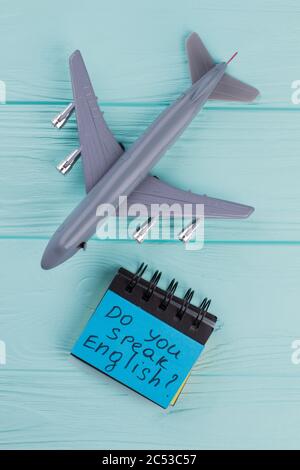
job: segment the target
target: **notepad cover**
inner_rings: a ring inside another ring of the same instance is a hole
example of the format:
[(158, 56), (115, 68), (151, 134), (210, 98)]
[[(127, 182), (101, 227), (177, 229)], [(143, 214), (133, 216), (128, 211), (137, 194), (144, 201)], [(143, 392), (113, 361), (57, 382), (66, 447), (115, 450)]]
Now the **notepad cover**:
[(125, 299), (113, 291), (109, 289), (104, 296), (72, 350), (71, 354), (138, 392), (164, 408), (167, 408), (185, 380), (204, 346), (185, 334)]

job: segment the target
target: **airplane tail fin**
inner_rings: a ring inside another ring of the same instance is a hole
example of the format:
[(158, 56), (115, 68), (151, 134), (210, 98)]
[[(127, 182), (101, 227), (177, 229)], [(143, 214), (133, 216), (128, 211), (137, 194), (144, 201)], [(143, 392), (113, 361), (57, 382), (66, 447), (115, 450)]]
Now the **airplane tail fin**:
[[(226, 73), (225, 74), (209, 98), (211, 100), (237, 101), (242, 102), (249, 102), (254, 100), (258, 96), (259, 92), (257, 89), (237, 79)], [(211, 56), (200, 38), (196, 33), (192, 33), (188, 38), (186, 42), (186, 47), (188, 58), (192, 83), (196, 82), (212, 68), (215, 64)]]

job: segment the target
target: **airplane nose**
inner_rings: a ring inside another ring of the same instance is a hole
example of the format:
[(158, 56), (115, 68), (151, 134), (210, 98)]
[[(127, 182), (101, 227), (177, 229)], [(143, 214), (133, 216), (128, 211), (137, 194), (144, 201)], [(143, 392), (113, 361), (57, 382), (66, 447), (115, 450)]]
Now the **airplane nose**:
[(55, 251), (50, 240), (43, 254), (41, 261), (41, 265), (42, 269), (47, 270), (49, 270), (57, 266), (61, 263), (60, 258)]
[(49, 270), (61, 264), (65, 261), (72, 257), (81, 247), (81, 246), (74, 248), (67, 249), (60, 246), (57, 242), (56, 237), (53, 237), (48, 243), (42, 257), (41, 262), (41, 267), (45, 270)]

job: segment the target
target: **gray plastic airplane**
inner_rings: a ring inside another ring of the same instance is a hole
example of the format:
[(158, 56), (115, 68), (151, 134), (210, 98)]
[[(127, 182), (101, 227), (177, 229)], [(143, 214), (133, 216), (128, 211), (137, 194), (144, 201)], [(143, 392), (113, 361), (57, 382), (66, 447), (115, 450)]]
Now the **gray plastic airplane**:
[[(254, 211), (252, 207), (192, 193), (175, 188), (150, 175), (149, 172), (167, 150), (172, 145), (203, 106), (208, 99), (247, 102), (255, 99), (258, 94), (258, 90), (226, 74), (227, 63), (214, 64), (213, 60), (197, 34), (193, 32), (188, 38), (186, 44), (192, 82), (192, 86), (180, 96), (177, 100), (161, 113), (141, 137), (127, 150), (115, 139), (106, 124), (99, 108), (95, 94), (80, 52), (76, 50), (70, 57), (70, 69), (74, 100), (64, 111), (53, 120), (53, 125), (61, 129), (75, 109), (81, 148), (73, 152), (57, 167), (63, 174), (67, 173), (81, 154), (87, 195), (62, 224), (51, 238), (42, 257), (41, 266), (45, 269), (50, 269), (64, 262), (85, 246), (86, 242), (95, 232), (101, 221), (105, 222), (106, 216), (100, 217), (96, 214), (99, 204), (110, 204), (117, 209), (120, 195), (128, 197), (127, 205), (138, 203), (144, 204), (148, 208), (153, 204), (157, 205), (178, 203), (180, 207), (188, 204), (191, 208), (191, 217), (195, 216), (194, 211), (195, 204), (204, 204), (204, 217), (217, 218), (246, 218)], [(142, 241), (144, 235), (153, 224), (148, 220), (136, 237), (137, 241)], [(196, 226), (194, 221), (189, 231), (180, 238), (186, 242)]]

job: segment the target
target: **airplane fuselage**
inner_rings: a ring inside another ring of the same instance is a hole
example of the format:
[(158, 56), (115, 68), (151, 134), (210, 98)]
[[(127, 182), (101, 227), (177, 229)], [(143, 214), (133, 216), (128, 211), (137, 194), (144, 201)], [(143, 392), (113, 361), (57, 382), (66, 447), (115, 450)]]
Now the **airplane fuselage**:
[(65, 220), (55, 233), (49, 242), (42, 260), (42, 266), (48, 270), (69, 258), (81, 248), (83, 243), (93, 236), (101, 221), (105, 222), (106, 216), (98, 217), (97, 208), (102, 204), (109, 204), (117, 208), (120, 196), (129, 196), (144, 179), (152, 168), (166, 151), (177, 139), (203, 106), (218, 84), (226, 71), (226, 63), (221, 63), (214, 67), (195, 83), (180, 97), (157, 117), (142, 136), (126, 151), (120, 157)]

